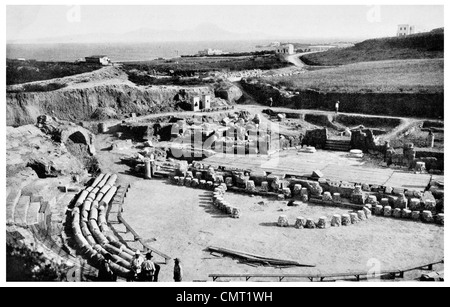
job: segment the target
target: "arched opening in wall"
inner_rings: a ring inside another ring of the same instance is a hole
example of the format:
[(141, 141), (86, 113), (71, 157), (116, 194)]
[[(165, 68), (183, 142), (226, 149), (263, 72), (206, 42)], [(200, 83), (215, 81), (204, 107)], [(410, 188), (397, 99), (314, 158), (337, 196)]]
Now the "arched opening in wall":
[(76, 131), (68, 137), (73, 143), (79, 143), (87, 145), (87, 141), (84, 135), (80, 131)]
[(69, 136), (65, 142), (66, 148), (71, 154), (82, 162), (88, 172), (94, 175), (98, 175), (101, 171), (99, 167), (99, 164), (96, 158), (90, 154), (88, 142), (84, 134), (79, 131), (76, 131)]

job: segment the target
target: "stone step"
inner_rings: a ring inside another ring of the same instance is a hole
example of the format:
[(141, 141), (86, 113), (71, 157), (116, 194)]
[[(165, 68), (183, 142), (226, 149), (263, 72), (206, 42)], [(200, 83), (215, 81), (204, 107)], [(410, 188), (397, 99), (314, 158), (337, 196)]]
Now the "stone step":
[(8, 194), (6, 201), (6, 220), (7, 224), (13, 224), (14, 222), (14, 216), (15, 208), (19, 199), (21, 195), (21, 189), (15, 189), (13, 188)]
[(20, 197), (15, 208), (14, 215), (14, 222), (19, 225), (24, 226), (28, 223), (26, 219), (28, 208), (30, 204), (31, 197), (29, 196), (20, 196)]
[(39, 202), (31, 202), (28, 208), (27, 217), (27, 225), (33, 225), (38, 223), (39, 221), (39, 210), (41, 206), (41, 203)]

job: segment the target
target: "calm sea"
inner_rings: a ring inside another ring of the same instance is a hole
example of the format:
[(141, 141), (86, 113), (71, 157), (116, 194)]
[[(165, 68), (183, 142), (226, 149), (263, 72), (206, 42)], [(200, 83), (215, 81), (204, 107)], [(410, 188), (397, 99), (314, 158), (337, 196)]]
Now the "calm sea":
[(200, 50), (208, 48), (219, 49), (228, 52), (235, 52), (256, 51), (270, 48), (257, 48), (258, 45), (267, 45), (271, 41), (222, 41), (208, 42), (164, 42), (142, 43), (97, 43), (81, 44), (77, 43), (69, 44), (7, 44), (6, 52), (7, 58), (19, 58), (32, 59), (44, 61), (74, 61), (77, 59), (92, 55), (103, 54), (107, 55), (112, 61), (126, 61), (149, 60), (161, 57), (168, 58), (184, 55), (190, 55), (195, 54)]

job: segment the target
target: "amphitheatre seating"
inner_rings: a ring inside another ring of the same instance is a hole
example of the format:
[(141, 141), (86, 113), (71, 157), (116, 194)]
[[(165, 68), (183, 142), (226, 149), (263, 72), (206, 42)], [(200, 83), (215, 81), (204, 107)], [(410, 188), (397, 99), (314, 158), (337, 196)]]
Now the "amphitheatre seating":
[[(99, 265), (106, 254), (111, 254), (112, 258), (112, 270), (119, 276), (126, 278), (129, 276), (131, 265), (130, 261), (135, 252), (128, 248), (118, 241), (113, 235), (107, 224), (107, 214), (113, 210), (119, 214), (118, 208), (119, 204), (115, 196), (118, 191), (122, 201), (126, 191), (122, 188), (115, 186), (117, 175), (113, 174), (100, 174), (93, 182), (90, 186), (85, 188), (79, 195), (76, 200), (71, 216), (71, 223), (73, 235), (78, 248), (82, 253), (96, 265)], [(110, 208), (109, 204), (113, 201), (115, 208)]]

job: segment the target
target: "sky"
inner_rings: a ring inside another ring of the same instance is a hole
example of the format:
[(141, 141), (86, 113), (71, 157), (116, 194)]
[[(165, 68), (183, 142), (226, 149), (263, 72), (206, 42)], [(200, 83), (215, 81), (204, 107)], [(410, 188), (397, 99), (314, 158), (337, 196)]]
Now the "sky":
[(390, 36), (394, 36), (399, 23), (414, 24), (418, 30), (425, 31), (444, 26), (444, 10), (442, 5), (428, 6), (413, 5), (379, 6), (360, 5), (344, 6), (319, 5), (315, 6), (291, 5), (274, 6), (270, 5), (256, 5), (244, 6), (240, 5), (202, 6), (191, 5), (185, 6), (139, 6), (135, 5), (127, 6), (120, 5), (104, 6), (71, 6), (67, 5), (55, 6), (8, 6), (6, 12), (6, 40), (29, 40), (42, 38), (100, 33), (120, 34), (144, 28), (181, 31), (194, 28), (203, 24), (213, 24), (227, 31), (238, 33), (259, 32), (271, 38), (340, 38), (359, 39)]

